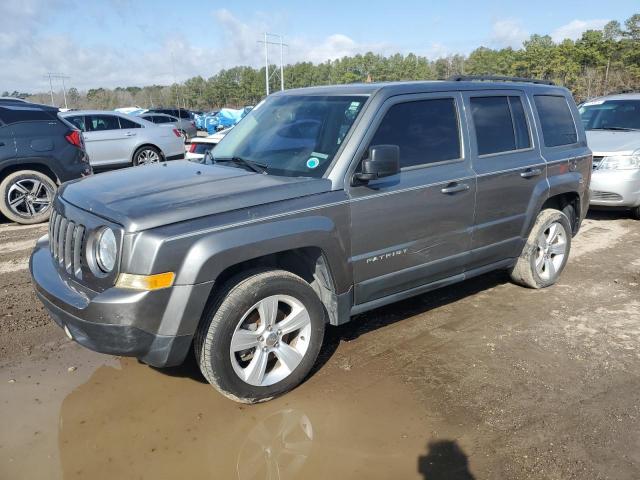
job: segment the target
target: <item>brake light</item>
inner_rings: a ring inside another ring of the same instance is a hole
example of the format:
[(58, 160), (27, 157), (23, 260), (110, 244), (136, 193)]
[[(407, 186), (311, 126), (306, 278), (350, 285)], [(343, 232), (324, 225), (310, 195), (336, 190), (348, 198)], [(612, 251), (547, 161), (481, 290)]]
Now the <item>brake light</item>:
[(65, 139), (71, 144), (78, 148), (82, 149), (82, 138), (80, 133), (78, 130), (74, 130), (66, 135), (65, 134)]
[(197, 143), (191, 143), (189, 148), (189, 152), (192, 153), (194, 153), (196, 149), (197, 145)]
[(192, 121), (190, 122), (193, 127), (195, 127), (195, 122)]
[(173, 133), (177, 136), (175, 137), (181, 137), (181, 136), (180, 132), (176, 129), (173, 129)]

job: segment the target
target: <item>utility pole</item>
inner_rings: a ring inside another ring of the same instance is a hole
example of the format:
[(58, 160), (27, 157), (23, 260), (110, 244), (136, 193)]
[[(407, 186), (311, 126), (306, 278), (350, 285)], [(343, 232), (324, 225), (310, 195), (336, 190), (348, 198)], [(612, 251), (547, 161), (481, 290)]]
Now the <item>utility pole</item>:
[(65, 79), (69, 79), (71, 77), (61, 73), (57, 73), (49, 72), (43, 77), (48, 78), (50, 86), (51, 104), (54, 107), (54, 99), (53, 92), (52, 79), (57, 79), (62, 80), (63, 92), (64, 101), (65, 109), (68, 109), (66, 94), (66, 90)]
[(268, 44), (267, 35), (268, 35), (265, 31), (264, 35), (265, 57), (265, 75), (266, 93), (267, 97), (269, 94), (269, 71), (268, 50)]
[[(257, 42), (260, 43), (264, 43), (265, 49), (265, 81), (266, 95), (268, 96), (270, 92), (269, 83), (272, 76), (277, 73), (277, 70), (269, 74), (269, 53), (268, 49), (269, 45), (280, 45), (280, 66), (279, 71), (281, 90), (284, 90), (284, 48), (289, 46), (283, 42), (283, 35), (268, 33), (264, 32), (264, 40)], [(269, 40), (269, 37), (277, 37), (280, 41), (274, 42)]]

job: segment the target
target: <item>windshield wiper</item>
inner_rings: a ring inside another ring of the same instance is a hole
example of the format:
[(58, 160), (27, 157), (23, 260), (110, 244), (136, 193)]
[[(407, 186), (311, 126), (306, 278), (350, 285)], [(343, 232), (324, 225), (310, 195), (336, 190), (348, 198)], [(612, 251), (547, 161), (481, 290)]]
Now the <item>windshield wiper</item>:
[(640, 129), (634, 128), (624, 127), (613, 126), (609, 127), (604, 127), (592, 128), (589, 130), (604, 130), (623, 131), (639, 131)]
[(250, 160), (239, 157), (232, 157), (228, 158), (213, 158), (214, 163), (223, 163), (227, 162), (234, 163), (238, 165), (244, 166), (257, 173), (265, 174), (268, 167), (267, 165)]

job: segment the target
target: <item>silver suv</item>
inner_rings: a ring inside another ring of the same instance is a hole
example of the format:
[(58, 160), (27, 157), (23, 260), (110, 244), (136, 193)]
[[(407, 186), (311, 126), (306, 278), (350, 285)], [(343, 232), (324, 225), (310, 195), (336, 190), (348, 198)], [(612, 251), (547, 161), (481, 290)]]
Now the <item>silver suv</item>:
[(535, 289), (555, 284), (568, 260), (572, 241), (587, 210), (592, 160), (574, 100), (565, 88), (518, 81), (451, 81), (349, 85), (282, 91), (268, 97), (234, 127), (202, 162), (176, 162), (102, 175), (63, 185), (56, 197), (49, 235), (39, 240), (29, 263), (37, 294), (56, 322), (78, 343), (101, 352), (134, 356), (156, 367), (180, 364), (193, 347), (204, 377), (224, 395), (241, 402), (263, 401), (294, 388), (310, 373), (322, 345), (325, 327), (346, 323), (357, 314), (497, 269), (508, 270), (514, 282)]
[(582, 104), (579, 109), (589, 145), (593, 152), (593, 161), (594, 169), (591, 182), (591, 206), (598, 208), (619, 208), (630, 209), (635, 218), (640, 219), (640, 93), (630, 93), (601, 97)]

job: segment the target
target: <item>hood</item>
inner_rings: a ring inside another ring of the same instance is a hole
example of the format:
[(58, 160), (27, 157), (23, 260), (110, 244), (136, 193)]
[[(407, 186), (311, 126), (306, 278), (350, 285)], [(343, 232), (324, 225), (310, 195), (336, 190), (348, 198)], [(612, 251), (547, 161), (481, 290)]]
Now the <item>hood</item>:
[(614, 131), (592, 130), (587, 130), (586, 133), (588, 146), (592, 151), (594, 156), (621, 155), (630, 155), (634, 151), (640, 148), (640, 131)]
[(204, 165), (187, 161), (176, 161), (154, 165), (129, 168), (95, 175), (64, 184), (59, 191), (61, 198), (75, 206), (122, 225), (127, 232), (139, 231), (195, 218), (329, 191), (331, 187), (330, 180), (298, 177), (285, 177), (259, 174), (233, 167)]

